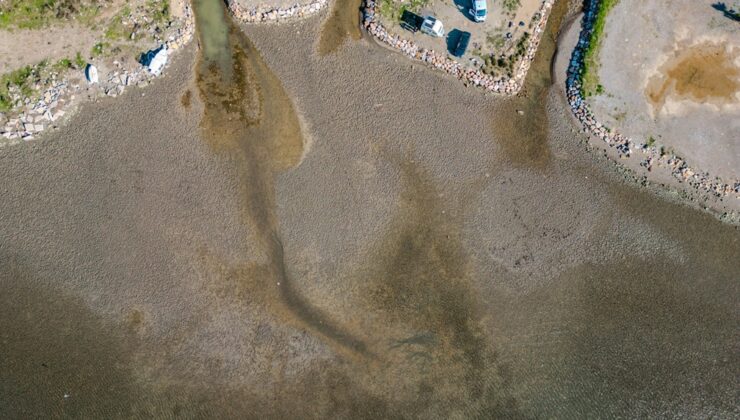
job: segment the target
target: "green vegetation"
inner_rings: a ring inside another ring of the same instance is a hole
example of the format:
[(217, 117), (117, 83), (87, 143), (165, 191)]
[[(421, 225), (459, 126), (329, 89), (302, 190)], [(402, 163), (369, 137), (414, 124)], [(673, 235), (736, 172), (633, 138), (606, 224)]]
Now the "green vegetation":
[(502, 0), (502, 5), (504, 9), (510, 13), (515, 13), (521, 5), (521, 4), (520, 0)]
[(0, 29), (15, 28), (22, 28), (37, 29), (46, 27), (56, 22), (73, 18), (86, 24), (90, 24), (106, 1), (82, 0), (6, 0), (0, 3)]
[(109, 43), (105, 42), (98, 42), (92, 47), (91, 51), (91, 55), (92, 57), (96, 57), (100, 56), (109, 49), (110, 45)]
[(648, 139), (646, 143), (646, 144), (648, 147), (652, 147), (656, 142), (655, 138), (651, 135)]
[(79, 69), (81, 69), (85, 67), (87, 63), (85, 59), (84, 59), (79, 51), (76, 54), (74, 61), (75, 62), (75, 66)]
[(66, 58), (62, 58), (64, 59), (60, 59), (56, 64), (55, 62), (54, 68), (55, 70), (60, 72), (74, 67), (73, 63), (70, 59)]
[(128, 5), (127, 5), (122, 8), (123, 9), (112, 18), (104, 34), (105, 38), (111, 40), (129, 40), (133, 31), (133, 27), (123, 24), (124, 19), (130, 15), (131, 11)]
[(28, 97), (33, 95), (34, 91), (48, 88), (56, 77), (71, 69), (83, 69), (87, 63), (78, 52), (75, 59), (63, 58), (54, 63), (44, 60), (32, 66), (28, 65), (10, 72), (0, 75), (0, 112), (5, 112), (10, 110), (13, 106), (11, 90), (23, 97)]
[(598, 71), (599, 65), (599, 52), (601, 45), (606, 21), (606, 17), (611, 9), (617, 4), (619, 0), (602, 0), (596, 17), (589, 45), (584, 54), (584, 62), (582, 70), (582, 95), (585, 97), (591, 96), (596, 93), (603, 93), (603, 88), (599, 91)]
[(11, 88), (16, 88), (24, 95), (30, 95), (33, 91), (32, 86), (38, 77), (38, 72), (36, 68), (32, 66), (26, 66), (0, 76), (0, 111), (7, 111), (13, 106), (10, 93)]
[(492, 31), (487, 33), (487, 37), (486, 38), (487, 42), (491, 48), (495, 51), (499, 51), (499, 50), (503, 49), (506, 43), (506, 38), (503, 33), (499, 32)]
[(169, 0), (150, 0), (147, 4), (147, 8), (154, 22), (161, 23), (165, 23), (169, 18)]
[(11, 97), (11, 91), (14, 91), (22, 97), (28, 97), (32, 95), (36, 89), (45, 89), (51, 84), (54, 77), (73, 68), (82, 69), (86, 64), (78, 52), (77, 58), (74, 60), (67, 58), (63, 58), (54, 63), (44, 60), (32, 66), (29, 65), (4, 74), (0, 76), (0, 112), (5, 112), (11, 109), (13, 104)]
[(514, 52), (506, 57), (500, 55), (497, 59), (494, 55), (490, 55), (484, 58), (484, 64), (481, 69), (485, 74), (494, 75), (504, 74), (508, 77), (512, 77), (514, 73), (514, 67), (526, 53), (528, 42), (531, 35), (529, 32), (524, 32), (514, 47)]
[(407, 3), (401, 3), (396, 0), (380, 0), (379, 2), (378, 11), (381, 16), (393, 21), (399, 21), (404, 11), (407, 10), (414, 13), (419, 13), (423, 7), (424, 7), (428, 4), (429, 0), (411, 0)]

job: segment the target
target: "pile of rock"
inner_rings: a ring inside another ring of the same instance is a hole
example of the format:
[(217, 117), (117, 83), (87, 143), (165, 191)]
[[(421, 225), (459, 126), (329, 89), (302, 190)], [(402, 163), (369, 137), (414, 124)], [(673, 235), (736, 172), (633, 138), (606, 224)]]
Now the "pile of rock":
[(375, 0), (365, 0), (363, 10), (363, 24), (367, 31), (381, 42), (401, 52), (410, 58), (421, 61), (429, 66), (446, 72), (462, 81), (466, 84), (483, 88), (487, 91), (509, 95), (517, 94), (522, 86), (527, 72), (535, 55), (554, 0), (544, 0), (538, 13), (542, 16), (533, 29), (533, 34), (525, 54), (512, 78), (490, 76), (476, 69), (468, 68), (447, 56), (436, 51), (418, 47), (414, 42), (403, 38), (386, 30), (377, 18), (375, 10), (376, 4)]
[(70, 87), (67, 81), (62, 81), (55, 84), (42, 93), (37, 101), (26, 104), (22, 111), (17, 113), (12, 117), (7, 120), (4, 126), (0, 127), (0, 135), (6, 139), (13, 140), (31, 140), (38, 134), (57, 121), (66, 114), (64, 109), (69, 101), (69, 92), (73, 90), (78, 90), (78, 87)]
[(188, 1), (184, 3), (182, 15), (181, 24), (173, 33), (169, 35), (165, 44), (168, 50), (175, 51), (187, 44), (191, 41), (195, 32), (195, 21), (191, 6)]
[[(4, 125), (0, 125), (0, 136), (11, 141), (0, 142), (0, 146), (16, 144), (20, 141), (26, 141), (33, 140), (39, 134), (47, 128), (58, 125), (60, 119), (75, 103), (82, 99), (85, 93), (90, 98), (100, 95), (115, 97), (123, 93), (128, 86), (135, 85), (142, 87), (148, 85), (153, 77), (143, 66), (132, 70), (126, 69), (117, 61), (113, 61), (114, 70), (110, 71), (105, 77), (101, 77), (101, 84), (80, 86), (71, 82), (68, 78), (54, 84), (39, 95), (39, 99), (32, 101), (27, 98), (17, 107), (9, 112)], [(183, 10), (183, 18), (177, 28), (173, 28), (173, 32), (166, 43), (167, 48), (174, 51), (188, 43), (192, 39), (195, 29), (194, 17), (190, 5), (186, 4)]]
[(305, 4), (296, 4), (287, 8), (273, 7), (257, 7), (247, 10), (241, 7), (237, 0), (228, 0), (228, 6), (229, 10), (238, 21), (245, 23), (264, 23), (273, 22), (275, 23), (296, 18), (301, 18), (316, 13), (328, 5), (328, 0), (318, 0)]
[(620, 158), (627, 158), (631, 157), (635, 148), (641, 152), (645, 157), (639, 164), (648, 171), (652, 170), (653, 165), (669, 168), (673, 176), (681, 182), (685, 182), (698, 190), (712, 195), (718, 198), (722, 198), (732, 194), (740, 199), (740, 180), (736, 180), (731, 183), (723, 182), (719, 177), (711, 177), (708, 173), (699, 171), (688, 166), (684, 159), (674, 155), (669, 156), (663, 149), (646, 143), (642, 144), (637, 144), (631, 139), (602, 125), (594, 116), (583, 97), (582, 88), (582, 79), (585, 55), (591, 39), (596, 18), (601, 2), (597, 0), (584, 1), (584, 16), (582, 20), (582, 27), (578, 42), (572, 54), (567, 73), (566, 85), (567, 99), (575, 116), (583, 126), (583, 131), (595, 136), (616, 149)]

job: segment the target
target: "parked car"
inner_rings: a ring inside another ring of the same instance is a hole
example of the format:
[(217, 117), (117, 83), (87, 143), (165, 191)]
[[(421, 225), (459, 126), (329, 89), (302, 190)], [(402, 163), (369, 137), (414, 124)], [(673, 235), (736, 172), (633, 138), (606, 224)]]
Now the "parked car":
[(427, 16), (424, 20), (421, 27), (421, 32), (435, 37), (444, 37), (444, 29), (443, 25), (441, 21), (432, 16)]
[(456, 46), (453, 53), (453, 56), (460, 58), (464, 55), (469, 44), (471, 36), (469, 32), (462, 31), (458, 37)]
[(470, 9), (470, 13), (473, 19), (477, 22), (485, 22), (487, 15), (487, 5), (486, 0), (472, 0), (472, 9)]
[(401, 19), (401, 27), (414, 33), (418, 31), (421, 27), (424, 21), (424, 18), (414, 13), (404, 9)]

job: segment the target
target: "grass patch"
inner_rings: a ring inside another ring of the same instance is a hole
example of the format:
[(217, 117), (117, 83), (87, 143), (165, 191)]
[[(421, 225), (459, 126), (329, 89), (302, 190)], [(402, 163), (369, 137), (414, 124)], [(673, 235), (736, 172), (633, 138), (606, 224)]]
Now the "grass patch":
[(111, 40), (129, 40), (134, 28), (124, 24), (122, 21), (132, 13), (128, 5), (127, 5), (122, 8), (122, 10), (113, 17), (109, 23), (104, 35), (105, 38)]
[[(0, 78), (0, 111), (7, 111), (13, 106), (10, 93), (11, 88), (16, 88), (20, 91), (22, 95), (27, 96), (33, 93), (32, 85), (38, 80), (39, 70), (34, 66), (26, 66), (4, 74)], [(45, 66), (46, 62), (42, 62), (39, 66)]]
[(521, 4), (520, 0), (502, 0), (502, 5), (504, 9), (510, 13), (515, 13), (521, 5)]
[(499, 32), (494, 32), (492, 31), (487, 33), (486, 40), (490, 47), (495, 51), (499, 51), (503, 49), (506, 43), (506, 38), (503, 33)]
[(169, 20), (170, 13), (169, 4), (169, 0), (151, 0), (147, 3), (147, 7), (151, 14), (152, 19), (157, 23), (164, 23)]
[(88, 25), (99, 12), (100, 8), (104, 6), (105, 1), (82, 0), (6, 0), (0, 3), (0, 29), (24, 28), (31, 29), (37, 29), (47, 27), (55, 23), (72, 19), (76, 19)]
[(409, 11), (418, 14), (429, 2), (429, 0), (412, 0), (408, 2), (401, 3), (396, 0), (380, 0), (377, 10), (380, 15), (394, 22), (399, 22), (404, 11)]
[(64, 59), (60, 59), (57, 63), (55, 63), (53, 67), (57, 72), (61, 72), (65, 70), (70, 69), (74, 67), (72, 60), (71, 60), (67, 58), (62, 58)]
[(599, 54), (604, 34), (604, 30), (606, 22), (606, 18), (610, 10), (617, 4), (619, 0), (602, 0), (594, 22), (593, 30), (589, 44), (584, 54), (584, 61), (582, 69), (582, 96), (587, 97), (603, 92), (603, 87), (599, 89), (600, 86), (598, 78), (599, 60)]
[[(73, 60), (69, 58), (63, 58), (55, 62), (51, 62), (44, 60), (32, 66), (30, 65), (11, 71), (0, 76), (0, 112), (5, 112), (10, 110), (14, 104), (12, 99), (11, 91), (23, 98), (27, 98), (32, 96), (36, 90), (43, 90), (50, 86), (55, 77), (73, 68), (82, 69), (86, 63), (84, 60)], [(78, 52), (78, 58), (81, 58)]]
[(485, 73), (492, 76), (495, 76), (503, 74), (510, 78), (514, 73), (514, 67), (526, 53), (528, 42), (531, 36), (529, 32), (524, 32), (517, 42), (513, 49), (513, 53), (505, 57), (500, 56), (496, 57), (492, 55), (485, 57), (484, 64), (481, 69)]
[(79, 50), (76, 54), (74, 61), (77, 68), (80, 69), (84, 68), (86, 66), (87, 62), (82, 56)]
[(91, 56), (93, 57), (97, 57), (102, 55), (109, 50), (110, 46), (110, 44), (106, 42), (98, 42), (92, 47), (91, 52)]

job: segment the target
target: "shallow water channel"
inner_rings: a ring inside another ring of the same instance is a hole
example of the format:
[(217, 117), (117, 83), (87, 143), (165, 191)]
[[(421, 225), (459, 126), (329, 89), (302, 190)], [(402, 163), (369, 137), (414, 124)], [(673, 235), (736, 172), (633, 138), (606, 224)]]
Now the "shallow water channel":
[(299, 23), (240, 27), (231, 21), (219, 0), (194, 1), (200, 49), (190, 48), (150, 87), (90, 106), (49, 141), (0, 149), (0, 179), (5, 179), (0, 215), (0, 417), (163, 418), (506, 418), (737, 417), (739, 231), (701, 212), (631, 184), (581, 146), (565, 113), (570, 110), (551, 84), (550, 65), (566, 3), (559, 0), (522, 94), (511, 99), (479, 94), (345, 30), (357, 17), (336, 9)]

